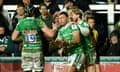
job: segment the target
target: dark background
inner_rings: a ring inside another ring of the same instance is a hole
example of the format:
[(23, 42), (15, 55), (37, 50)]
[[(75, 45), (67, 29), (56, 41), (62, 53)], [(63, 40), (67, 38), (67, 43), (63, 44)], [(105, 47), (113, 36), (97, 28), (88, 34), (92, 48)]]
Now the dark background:
[[(21, 0), (4, 0), (4, 4), (7, 5), (13, 5), (18, 4), (23, 1)], [(44, 1), (42, 0), (31, 0), (33, 4), (39, 4)]]
[[(18, 4), (23, 0), (4, 0), (4, 4)], [(107, 2), (107, 0), (87, 0), (89, 4), (92, 4), (100, 1), (104, 2)], [(43, 0), (31, 0), (33, 4), (39, 4), (43, 2)], [(65, 2), (67, 0), (52, 0), (55, 2), (60, 3), (60, 4)], [(120, 0), (118, 0), (118, 3), (120, 3)], [(115, 1), (113, 0), (112, 0), (113, 2)]]

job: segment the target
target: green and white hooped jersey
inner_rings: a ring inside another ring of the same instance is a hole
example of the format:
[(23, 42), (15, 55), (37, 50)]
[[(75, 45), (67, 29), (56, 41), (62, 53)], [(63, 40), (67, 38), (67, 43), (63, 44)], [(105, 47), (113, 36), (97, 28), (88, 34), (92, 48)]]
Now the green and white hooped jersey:
[(82, 21), (82, 22), (78, 24), (78, 26), (80, 30), (80, 32), (84, 39), (83, 39), (85, 42), (84, 49), (85, 53), (89, 53), (93, 47), (91, 41), (90, 37), (90, 33), (89, 26), (86, 22)]
[(88, 64), (94, 64), (95, 62), (95, 58), (94, 58), (96, 55), (95, 49), (93, 49), (92, 41), (91, 41), (89, 32), (89, 28), (88, 24), (83, 21), (79, 24), (78, 25), (78, 26), (80, 30), (81, 36), (83, 38), (80, 38), (84, 41), (81, 41), (85, 43), (83, 44), (84, 48), (83, 46), (84, 52), (88, 57), (87, 62), (88, 60)]
[[(79, 28), (78, 28), (77, 24), (67, 24), (67, 25), (59, 29), (58, 34), (58, 38), (65, 41), (72, 40), (74, 40), (75, 39), (73, 35), (74, 32), (79, 32)], [(81, 44), (79, 43), (77, 44), (68, 44), (67, 47), (67, 55), (69, 56), (75, 53), (81, 53), (83, 49), (82, 48)]]
[(32, 53), (37, 52), (42, 52), (42, 45), (41, 38), (41, 34), (40, 30), (41, 30), (45, 27), (46, 27), (45, 23), (40, 19), (35, 18), (31, 17), (27, 17), (29, 18), (26, 18), (22, 20), (18, 23), (16, 27), (16, 31), (19, 31), (21, 33), (23, 40), (23, 45), (22, 52), (28, 52)]
[(78, 24), (78, 26), (82, 35), (84, 36), (88, 36), (90, 32), (89, 30), (89, 26), (86, 22), (82, 21), (82, 22)]

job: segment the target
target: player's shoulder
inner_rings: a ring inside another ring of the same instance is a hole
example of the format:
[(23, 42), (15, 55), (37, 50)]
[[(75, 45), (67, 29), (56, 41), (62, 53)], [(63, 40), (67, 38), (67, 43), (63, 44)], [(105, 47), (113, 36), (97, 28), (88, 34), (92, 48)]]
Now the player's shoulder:
[(76, 23), (72, 24), (69, 26), (73, 29), (78, 29), (78, 24)]

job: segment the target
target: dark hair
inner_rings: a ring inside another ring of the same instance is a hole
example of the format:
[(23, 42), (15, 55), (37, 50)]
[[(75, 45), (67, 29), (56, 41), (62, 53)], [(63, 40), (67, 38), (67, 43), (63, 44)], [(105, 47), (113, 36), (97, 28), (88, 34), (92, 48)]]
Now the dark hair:
[(35, 14), (35, 10), (34, 8), (31, 12), (31, 14), (30, 12), (28, 16), (31, 17), (37, 15)]
[(30, 12), (25, 12), (25, 17), (36, 17), (36, 11), (34, 7)]
[(17, 5), (17, 8), (21, 7), (25, 7), (23, 3), (21, 3)]
[(41, 3), (39, 7), (40, 10), (42, 6), (44, 6), (48, 9), (47, 5), (43, 3)]
[(62, 12), (58, 15), (66, 15), (64, 16), (68, 17), (68, 14), (66, 12)]
[(0, 14), (3, 10), (3, 3), (0, 7)]
[(72, 0), (66, 0), (65, 3), (65, 4), (69, 2), (74, 3), (74, 1)]
[(69, 2), (73, 3), (74, 5), (74, 1), (72, 0), (66, 0), (65, 3), (65, 4)]
[(92, 15), (87, 15), (86, 20), (87, 22), (88, 20), (89, 19), (94, 19), (96, 18)]
[(119, 32), (116, 30), (115, 30), (110, 33), (110, 37), (111, 39), (114, 35), (115, 36), (119, 38)]
[(5, 22), (0, 22), (0, 27), (4, 28), (4, 34), (6, 35), (10, 35), (8, 32), (7, 26), (3, 23)]

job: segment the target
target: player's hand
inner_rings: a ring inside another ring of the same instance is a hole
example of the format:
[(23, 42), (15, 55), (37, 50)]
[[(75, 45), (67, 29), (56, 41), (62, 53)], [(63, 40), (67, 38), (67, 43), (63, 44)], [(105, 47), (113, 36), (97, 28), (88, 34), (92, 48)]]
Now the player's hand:
[(0, 46), (0, 52), (4, 52), (6, 48), (4, 46)]

